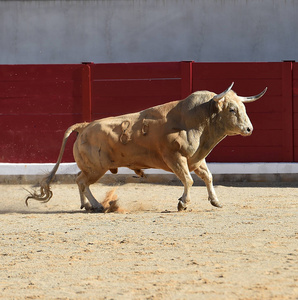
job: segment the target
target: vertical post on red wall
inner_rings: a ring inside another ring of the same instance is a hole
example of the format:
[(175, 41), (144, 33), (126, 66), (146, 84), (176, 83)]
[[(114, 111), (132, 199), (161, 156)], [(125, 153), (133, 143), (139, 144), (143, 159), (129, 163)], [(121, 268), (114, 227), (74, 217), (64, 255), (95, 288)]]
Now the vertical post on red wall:
[(91, 120), (91, 72), (90, 63), (83, 63), (82, 68), (82, 117), (83, 121), (88, 122), (92, 121)]
[(182, 61), (181, 64), (181, 95), (182, 99), (186, 98), (187, 96), (191, 94), (193, 89), (192, 84), (193, 86), (192, 77), (192, 69), (193, 61)]
[(283, 61), (282, 64), (282, 106), (283, 126), (284, 130), (283, 135), (283, 148), (282, 150), (283, 160), (289, 162), (294, 162), (294, 140), (293, 129), (294, 131), (293, 123), (293, 61)]
[(292, 89), (293, 93), (292, 98), (293, 96), (293, 126), (294, 146), (294, 162), (298, 163), (298, 62), (293, 61), (293, 87)]

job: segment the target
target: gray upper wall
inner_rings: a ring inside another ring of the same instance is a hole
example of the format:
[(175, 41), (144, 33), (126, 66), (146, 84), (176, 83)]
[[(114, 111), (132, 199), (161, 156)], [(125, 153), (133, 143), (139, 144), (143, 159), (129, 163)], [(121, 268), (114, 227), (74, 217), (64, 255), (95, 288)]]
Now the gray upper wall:
[(194, 60), (198, 62), (267, 61), (298, 60), (298, 0), (291, 0), (159, 0), (114, 0), (90, 1), (0, 1), (0, 64), (33, 64), (78, 63), (85, 61), (92, 61), (97, 63), (116, 62), (138, 62)]

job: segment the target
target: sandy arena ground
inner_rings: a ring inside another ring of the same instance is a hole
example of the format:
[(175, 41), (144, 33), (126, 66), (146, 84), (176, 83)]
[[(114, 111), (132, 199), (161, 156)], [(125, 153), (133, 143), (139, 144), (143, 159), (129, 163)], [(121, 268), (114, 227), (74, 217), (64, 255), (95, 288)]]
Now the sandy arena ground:
[[(192, 204), (188, 212), (176, 213), (177, 200), (182, 194), (182, 186), (139, 183), (129, 183), (117, 186), (120, 206), (128, 213), (90, 214), (81, 211), (78, 191), (76, 184), (54, 184), (52, 188), (54, 195), (49, 203), (43, 204), (31, 201), (28, 209), (24, 203), (27, 185), (0, 185), (1, 224), (0, 241), (0, 299), (298, 299), (297, 277), (297, 238), (298, 184), (278, 185), (250, 184), (216, 185), (217, 194), (224, 206), (221, 210), (208, 204), (206, 187), (197, 185), (192, 188)], [(95, 183), (92, 190), (98, 199), (102, 200), (106, 192), (114, 187)]]

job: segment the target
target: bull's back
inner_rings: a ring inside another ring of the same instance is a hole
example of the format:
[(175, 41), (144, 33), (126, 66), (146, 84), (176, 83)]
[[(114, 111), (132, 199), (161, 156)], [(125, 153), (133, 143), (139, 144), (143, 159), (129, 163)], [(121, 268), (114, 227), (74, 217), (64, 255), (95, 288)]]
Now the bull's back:
[(167, 121), (167, 114), (176, 104), (172, 102), (166, 104), (150, 108), (140, 112), (123, 115), (115, 117), (111, 117), (98, 120), (92, 122), (80, 133), (74, 146), (74, 152), (79, 160), (82, 156), (86, 162), (87, 160), (98, 166), (103, 164), (109, 169), (124, 166), (131, 168), (163, 168), (160, 152), (162, 137), (165, 133), (165, 124)]
[(86, 127), (83, 134), (89, 135), (91, 140), (99, 137), (109, 138), (116, 143), (118, 141), (123, 144), (129, 143), (127, 141), (136, 140), (140, 137), (147, 137), (151, 136), (155, 137), (163, 132), (163, 128), (167, 121), (167, 117), (170, 111), (176, 106), (179, 101), (175, 101), (149, 108), (140, 112), (133, 113), (100, 119), (92, 122)]

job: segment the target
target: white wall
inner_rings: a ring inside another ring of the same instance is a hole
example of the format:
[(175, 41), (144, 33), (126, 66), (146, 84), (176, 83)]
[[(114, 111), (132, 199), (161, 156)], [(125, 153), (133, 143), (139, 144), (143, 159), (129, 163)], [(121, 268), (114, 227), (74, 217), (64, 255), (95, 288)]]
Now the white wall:
[(294, 0), (162, 0), (114, 0), (90, 1), (0, 1), (0, 64), (8, 64), (79, 63), (83, 61), (104, 62), (178, 61), (186, 60), (205, 61), (267, 61), (298, 60), (298, 1)]

